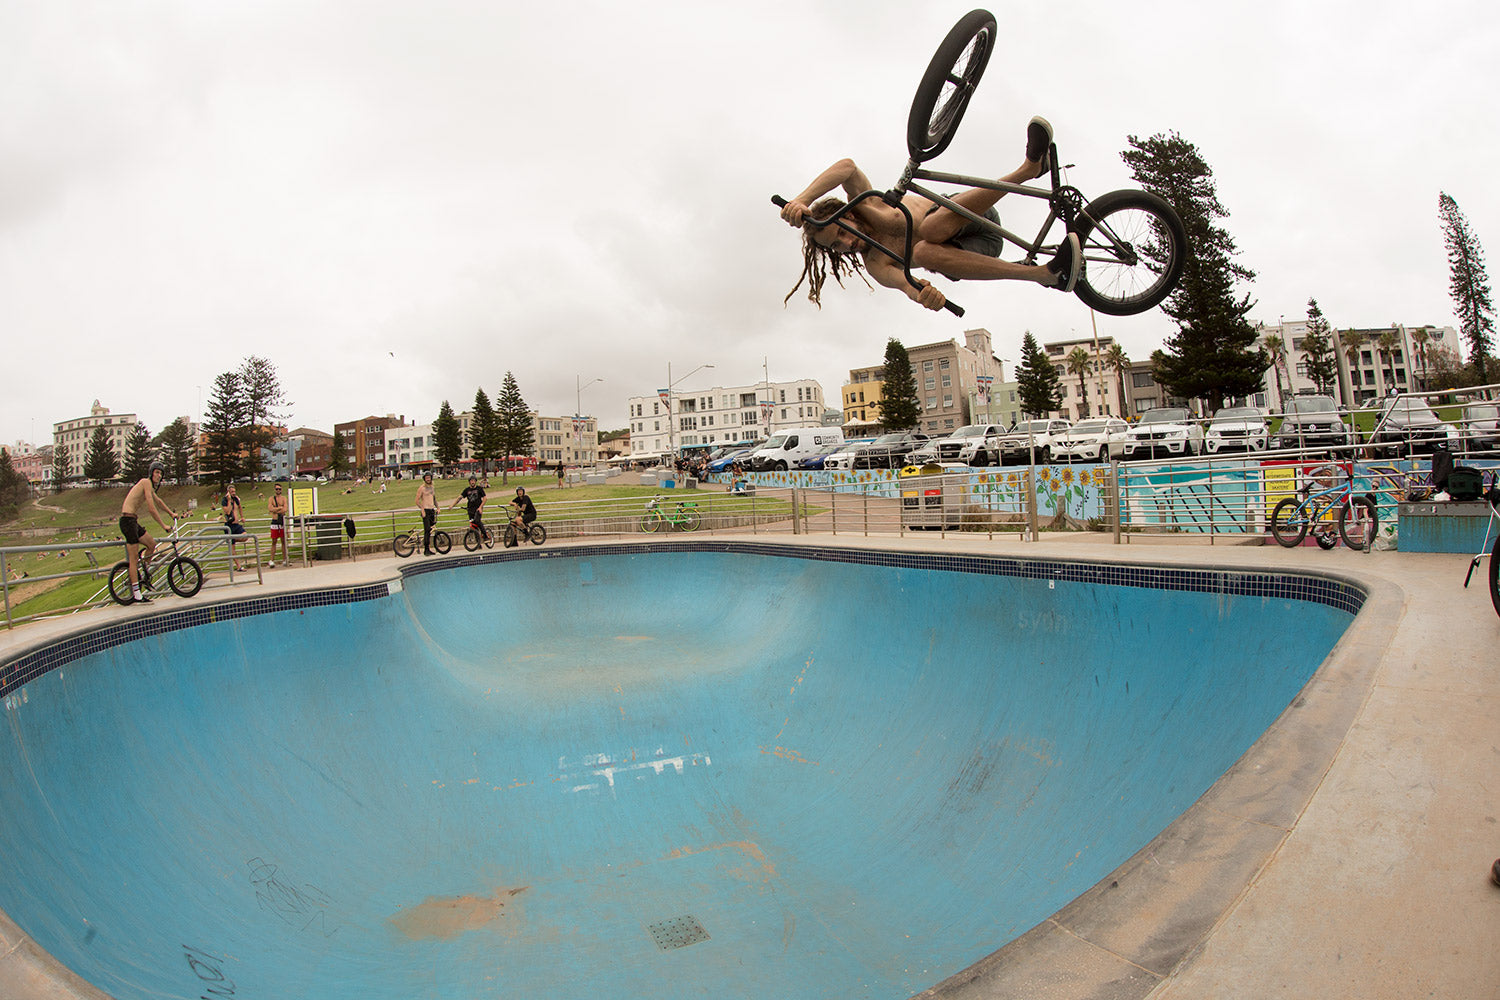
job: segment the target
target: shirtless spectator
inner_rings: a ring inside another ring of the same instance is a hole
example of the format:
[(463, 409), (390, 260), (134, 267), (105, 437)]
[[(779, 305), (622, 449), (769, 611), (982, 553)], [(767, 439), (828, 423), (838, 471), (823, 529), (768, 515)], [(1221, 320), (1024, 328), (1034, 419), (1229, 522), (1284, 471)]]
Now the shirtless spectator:
[(280, 543), (283, 563), (290, 564), (285, 533), (285, 518), (289, 511), (288, 502), (284, 494), (282, 485), (276, 484), (272, 496), (268, 502), (268, 510), (270, 518), (270, 537), (271, 559), (268, 568), (275, 568), (276, 551), (278, 540)]

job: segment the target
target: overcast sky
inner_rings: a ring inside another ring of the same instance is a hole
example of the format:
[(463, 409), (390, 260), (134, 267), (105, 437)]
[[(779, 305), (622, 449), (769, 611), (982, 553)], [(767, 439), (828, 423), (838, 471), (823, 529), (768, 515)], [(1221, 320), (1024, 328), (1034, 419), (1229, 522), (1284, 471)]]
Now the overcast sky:
[[(572, 413), (580, 380), (583, 410), (611, 429), (627, 424), (625, 401), (710, 363), (678, 389), (815, 377), (834, 406), (849, 368), (879, 363), (889, 336), (916, 346), (988, 327), (1000, 357), (1015, 360), (1024, 330), (1043, 341), (1091, 335), (1089, 311), (1075, 298), (1025, 283), (942, 283), (968, 314), (927, 313), (890, 290), (827, 289), (821, 312), (800, 296), (781, 303), (801, 269), (796, 237), (768, 202), (771, 194), (793, 195), (838, 156), (851, 155), (878, 186), (893, 183), (905, 161), (904, 126), (913, 90), (938, 41), (970, 4), (849, 0), (540, 3), (364, 0), (8, 0), (0, 5), (0, 442), (50, 443), (52, 422), (85, 414), (95, 397), (116, 412), (137, 412), (154, 434), (177, 415), (199, 416), (216, 375), (259, 353), (277, 365), (297, 424), (323, 428), (375, 412), (429, 421), (446, 398), (460, 411), (513, 371), (529, 404), (550, 416)], [(1002, 7), (1001, 40), (953, 147), (931, 165), (951, 172), (1003, 174), (1019, 162), (1026, 120), (1038, 112), (1051, 120), (1070, 181), (1092, 197), (1131, 182), (1119, 155), (1128, 136), (1178, 130), (1212, 165), (1262, 322), (1302, 317), (1312, 295), (1336, 326), (1454, 324), (1437, 205), (1440, 190), (1455, 197), (1480, 239), (1500, 253), (1500, 172), (1495, 103), (1500, 91), (1500, 13), (1484, 2), (1111, 2)], [(1129, 320), (1098, 316), (1098, 328), (1143, 360), (1173, 329), (1159, 311)], [(1038, 201), (1001, 201), (1005, 222), (1038, 226)]]

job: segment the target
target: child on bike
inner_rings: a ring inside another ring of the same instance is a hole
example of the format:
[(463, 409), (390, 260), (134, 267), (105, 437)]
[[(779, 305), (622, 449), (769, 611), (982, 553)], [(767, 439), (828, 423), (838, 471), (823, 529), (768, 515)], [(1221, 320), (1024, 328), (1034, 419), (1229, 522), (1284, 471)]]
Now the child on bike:
[(155, 548), (156, 541), (140, 524), (138, 519), (143, 509), (167, 532), (171, 531), (162, 517), (163, 513), (175, 521), (177, 514), (160, 499), (157, 492), (164, 476), (164, 466), (159, 462), (152, 462), (147, 477), (139, 480), (129, 491), (123, 501), (119, 527), (126, 544), (129, 582), (132, 599), (143, 604), (149, 600), (142, 592), (139, 581), (143, 571), (148, 568)]
[(526, 537), (529, 525), (536, 520), (537, 514), (535, 506), (523, 487), (517, 486), (516, 491), (516, 496), (510, 503), (512, 510), (511, 522), (515, 528), (515, 537), (507, 541), (508, 546), (518, 545), (518, 539)]
[[(809, 300), (819, 307), (824, 280), (830, 272), (841, 287), (846, 274), (870, 275), (881, 285), (901, 291), (923, 307), (937, 311), (947, 303), (944, 294), (922, 278), (913, 288), (897, 262), (871, 246), (877, 243), (899, 256), (904, 253), (907, 228), (904, 213), (876, 197), (859, 202), (845, 219), (861, 233), (860, 237), (836, 226), (814, 227), (805, 223), (806, 218), (825, 218), (846, 205), (844, 199), (823, 196), (841, 186), (850, 199), (872, 189), (868, 177), (847, 157), (830, 166), (781, 209), (781, 217), (793, 227), (802, 227), (804, 269), (784, 303), (807, 281)], [(915, 227), (910, 264), (955, 280), (1027, 280), (1072, 293), (1081, 268), (1081, 249), (1076, 235), (1070, 233), (1051, 261), (1041, 266), (999, 260), (1003, 239), (970, 220), (917, 194), (907, 193), (901, 202), (910, 213)], [(1036, 117), (1028, 125), (1024, 163), (999, 180), (1017, 185), (1041, 176), (1051, 168), (1047, 161), (1053, 131), (1044, 118)], [(970, 187), (951, 199), (962, 207), (997, 224), (1000, 220), (994, 206), (1004, 192)]]
[(486, 491), (478, 482), (477, 476), (471, 475), (468, 480), (468, 485), (450, 507), (455, 507), (461, 502), (466, 502), (468, 518), (482, 540), (485, 536), (486, 530), (482, 522), (482, 511), (485, 503)]

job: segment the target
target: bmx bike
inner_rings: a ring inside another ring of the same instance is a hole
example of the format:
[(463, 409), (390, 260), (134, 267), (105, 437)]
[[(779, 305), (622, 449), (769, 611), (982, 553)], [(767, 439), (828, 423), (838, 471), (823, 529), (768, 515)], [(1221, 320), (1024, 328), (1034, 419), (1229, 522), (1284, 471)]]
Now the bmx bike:
[[(176, 539), (169, 536), (160, 543), (171, 548), (171, 555), (163, 569), (149, 567), (143, 558), (138, 558), (137, 571), (141, 591), (146, 600), (165, 594), (168, 590), (183, 598), (193, 597), (202, 588), (204, 576), (201, 566), (194, 560), (178, 551)], [(112, 599), (123, 606), (137, 603), (131, 594), (128, 558), (113, 565), (108, 580), (108, 590)]]
[(1496, 613), (1500, 615), (1500, 531), (1495, 530), (1500, 523), (1500, 484), (1491, 487), (1483, 496), (1491, 505), (1489, 521), (1484, 542), (1479, 553), (1472, 558), (1464, 581), (1464, 587), (1467, 588), (1479, 563), (1485, 558), (1485, 547), (1489, 545), (1490, 533), (1495, 533), (1495, 541), (1488, 554), (1489, 559), (1488, 576), (1489, 591)]
[(504, 547), (514, 547), (518, 544), (518, 540), (526, 540), (535, 545), (541, 545), (546, 541), (547, 535), (546, 528), (538, 522), (524, 523), (519, 530), (513, 521), (507, 524), (504, 534)]
[[(845, 220), (857, 204), (876, 197), (905, 216), (904, 252), (899, 254), (873, 240), (866, 245), (898, 263), (911, 287), (921, 287), (911, 273), (914, 221), (902, 198), (909, 190), (1024, 250), (1024, 264), (1036, 264), (1041, 256), (1054, 254), (1069, 233), (1077, 234), (1083, 254), (1074, 294), (1093, 310), (1110, 315), (1133, 315), (1156, 307), (1174, 290), (1190, 253), (1185, 227), (1169, 202), (1147, 191), (1135, 189), (1113, 191), (1089, 200), (1077, 188), (1064, 183), (1056, 141), (1049, 148), (1048, 186), (1016, 184), (977, 176), (931, 171), (921, 166), (948, 148), (986, 67), (998, 37), (996, 20), (989, 11), (975, 10), (961, 18), (939, 46), (917, 88), (907, 123), (908, 164), (890, 191), (866, 191), (826, 218), (804, 220), (816, 229), (832, 225), (860, 237), (860, 232)], [(1021, 236), (955, 203), (952, 199), (920, 185), (919, 180), (986, 189), (1046, 201), (1049, 212), (1033, 238)], [(944, 307), (959, 317), (965, 311), (950, 300)], [(1054, 240), (1053, 228), (1061, 222), (1062, 236)], [(771, 202), (781, 208), (787, 201), (774, 195)]]
[(490, 527), (471, 517), (468, 528), (463, 537), (463, 544), (466, 551), (473, 552), (478, 550), (482, 545), (486, 548), (494, 548), (494, 534)]
[[(423, 543), (423, 524), (419, 523), (407, 532), (396, 536), (393, 540), (393, 549), (396, 556), (406, 558), (412, 555)], [(434, 527), (431, 533), (431, 546), (440, 554), (447, 554), (451, 548), (451, 536), (444, 530)]]
[[(1349, 474), (1333, 464), (1310, 469), (1307, 480), (1299, 491), (1302, 496), (1283, 498), (1273, 510), (1270, 525), (1272, 536), (1284, 547), (1297, 547), (1310, 532), (1321, 549), (1334, 549), (1341, 537), (1348, 549), (1363, 551), (1374, 541), (1378, 523), (1378, 509), (1373, 495), (1354, 496)], [(1334, 482), (1340, 476), (1344, 477), (1342, 482)]]

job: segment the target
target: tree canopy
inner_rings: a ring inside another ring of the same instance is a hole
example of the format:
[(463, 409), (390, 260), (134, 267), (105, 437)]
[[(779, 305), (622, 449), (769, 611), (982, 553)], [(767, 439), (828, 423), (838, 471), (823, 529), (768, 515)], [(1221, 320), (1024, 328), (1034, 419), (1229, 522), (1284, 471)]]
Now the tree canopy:
[[(513, 373), (506, 371), (495, 409), (495, 418), (499, 455), (502, 461), (509, 456), (529, 455), (533, 449), (534, 441), (530, 409), (522, 395)], [(502, 478), (508, 474), (508, 465)]]
[(1440, 193), (1439, 206), (1450, 269), (1450, 293), (1459, 321), (1459, 334), (1469, 347), (1469, 360), (1479, 384), (1489, 384), (1488, 359), (1493, 348), (1494, 308), (1481, 244), (1454, 199), (1445, 193)]
[(908, 351), (898, 339), (889, 338), (883, 362), (881, 399), (875, 404), (885, 430), (892, 432), (913, 430), (918, 426), (922, 412), (916, 378), (912, 370)]
[(1018, 394), (1023, 414), (1030, 417), (1043, 417), (1061, 409), (1062, 398), (1061, 374), (1048, 358), (1029, 330), (1024, 333), (1021, 348), (1021, 362), (1017, 369)]
[(441, 404), (438, 416), (433, 422), (433, 434), (434, 456), (439, 466), (450, 466), (461, 460), (463, 443), (461, 428), (449, 402), (446, 398)]

